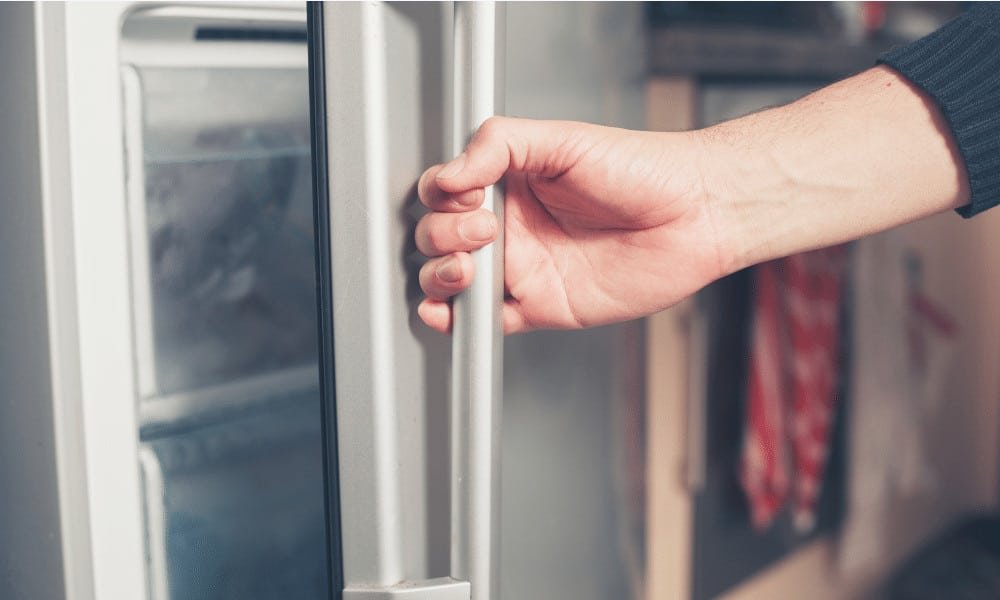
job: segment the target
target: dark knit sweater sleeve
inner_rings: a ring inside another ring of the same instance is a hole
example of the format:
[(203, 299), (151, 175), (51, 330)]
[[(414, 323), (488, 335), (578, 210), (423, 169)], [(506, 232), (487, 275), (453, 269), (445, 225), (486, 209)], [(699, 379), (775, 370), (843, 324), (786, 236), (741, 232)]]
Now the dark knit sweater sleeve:
[(967, 171), (971, 193), (970, 204), (957, 211), (967, 218), (1000, 204), (1000, 3), (984, 2), (975, 5), (937, 31), (911, 44), (893, 49), (878, 60), (892, 67), (930, 95), (938, 104), (952, 131)]

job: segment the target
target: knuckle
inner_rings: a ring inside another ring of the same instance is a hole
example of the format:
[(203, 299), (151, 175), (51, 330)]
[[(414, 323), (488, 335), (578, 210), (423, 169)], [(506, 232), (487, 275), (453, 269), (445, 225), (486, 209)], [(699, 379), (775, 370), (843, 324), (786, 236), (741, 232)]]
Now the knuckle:
[(420, 217), (416, 225), (415, 231), (415, 235), (418, 239), (422, 237), (426, 234), (427, 225), (428, 225), (427, 221), (430, 213), (428, 213)]
[(426, 230), (424, 236), (427, 242), (428, 249), (436, 253), (448, 252), (453, 244), (452, 240), (453, 236), (448, 231), (441, 219), (432, 218), (437, 215), (429, 215)]
[(502, 130), (504, 121), (502, 117), (496, 116), (491, 116), (485, 120), (479, 129), (479, 134), (486, 138), (492, 138), (500, 135)]
[(417, 184), (417, 189), (418, 195), (421, 199), (426, 201), (428, 196), (429, 188), (429, 174), (432, 169), (428, 169), (423, 172), (419, 178)]
[(433, 168), (433, 167), (426, 169), (422, 172), (418, 178), (418, 190), (421, 191), (426, 187), (427, 179), (428, 181), (429, 174)]
[(417, 247), (420, 252), (426, 255), (432, 250), (431, 246), (430, 233), (426, 215), (418, 223), (414, 235)]
[(435, 227), (433, 222), (428, 222), (425, 229), (425, 237), (428, 248), (434, 251), (439, 251), (443, 249), (444, 237), (439, 227)]
[(421, 287), (425, 293), (432, 294), (435, 290), (433, 273), (434, 275), (434, 266), (431, 261), (420, 268), (418, 279)]
[(460, 206), (463, 210), (470, 210), (479, 207), (483, 203), (485, 196), (484, 188), (476, 188), (465, 192), (455, 199), (455, 203)]
[(440, 196), (440, 191), (435, 187), (433, 177), (425, 173), (418, 183), (417, 189), (419, 198), (422, 204), (432, 209), (439, 200)]

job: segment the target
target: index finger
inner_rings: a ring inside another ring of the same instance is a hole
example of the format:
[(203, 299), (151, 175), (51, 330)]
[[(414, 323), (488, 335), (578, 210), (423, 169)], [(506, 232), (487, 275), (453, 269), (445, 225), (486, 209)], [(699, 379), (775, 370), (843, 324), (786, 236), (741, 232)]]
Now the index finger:
[(484, 192), (482, 188), (475, 188), (457, 193), (446, 192), (439, 187), (436, 177), (444, 165), (438, 164), (427, 169), (421, 176), (418, 183), (418, 193), (421, 203), (431, 210), (441, 212), (464, 212), (476, 209), (484, 202)]

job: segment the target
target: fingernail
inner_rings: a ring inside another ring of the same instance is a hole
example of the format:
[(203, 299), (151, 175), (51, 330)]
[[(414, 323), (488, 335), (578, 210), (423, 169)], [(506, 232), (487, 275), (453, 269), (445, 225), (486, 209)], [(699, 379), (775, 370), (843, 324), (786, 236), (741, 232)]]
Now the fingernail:
[(464, 153), (462, 153), (444, 166), (438, 173), (436, 176), (437, 179), (445, 179), (453, 177), (460, 173), (465, 166), (466, 158)]
[(449, 283), (454, 283), (460, 281), (462, 277), (461, 268), (457, 260), (453, 258), (449, 258), (442, 262), (436, 269), (436, 275), (443, 281)]
[(494, 236), (495, 230), (493, 220), (482, 214), (474, 214), (461, 221), (459, 225), (459, 233), (464, 239), (474, 242), (482, 242), (490, 240)]

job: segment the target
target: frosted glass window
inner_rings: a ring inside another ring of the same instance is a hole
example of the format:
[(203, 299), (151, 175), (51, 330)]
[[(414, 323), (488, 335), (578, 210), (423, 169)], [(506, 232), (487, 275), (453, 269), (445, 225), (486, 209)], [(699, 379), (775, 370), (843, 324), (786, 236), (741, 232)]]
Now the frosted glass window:
[(316, 313), (309, 140), (308, 83), (305, 69), (149, 69), (140, 69), (143, 103), (143, 156), (155, 378), (157, 394), (181, 391), (316, 362)]
[(128, 78), (130, 197), (135, 327), (140, 389), (139, 461), (142, 477), (150, 600), (250, 600), (328, 597), (327, 558), (317, 340), (318, 332), (307, 71), (303, 68), (131, 67), (137, 77)]

